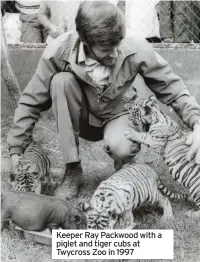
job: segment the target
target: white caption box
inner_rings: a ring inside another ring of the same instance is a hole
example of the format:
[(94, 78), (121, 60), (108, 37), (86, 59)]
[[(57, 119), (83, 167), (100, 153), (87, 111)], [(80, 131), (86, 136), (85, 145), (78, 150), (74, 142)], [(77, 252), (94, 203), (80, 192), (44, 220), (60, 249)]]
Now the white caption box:
[(174, 239), (173, 230), (107, 230), (103, 231), (97, 230), (53, 230), (52, 235), (52, 259), (98, 259), (99, 257), (102, 259), (164, 259), (173, 259), (174, 249)]

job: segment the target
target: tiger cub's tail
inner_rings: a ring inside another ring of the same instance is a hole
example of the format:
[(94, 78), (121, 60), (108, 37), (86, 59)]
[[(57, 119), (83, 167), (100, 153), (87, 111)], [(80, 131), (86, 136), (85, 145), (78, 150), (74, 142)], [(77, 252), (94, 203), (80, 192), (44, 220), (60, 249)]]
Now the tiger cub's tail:
[(189, 201), (189, 198), (187, 194), (185, 194), (173, 192), (166, 186), (164, 185), (160, 179), (158, 181), (158, 188), (161, 193), (169, 198), (173, 200), (182, 200)]

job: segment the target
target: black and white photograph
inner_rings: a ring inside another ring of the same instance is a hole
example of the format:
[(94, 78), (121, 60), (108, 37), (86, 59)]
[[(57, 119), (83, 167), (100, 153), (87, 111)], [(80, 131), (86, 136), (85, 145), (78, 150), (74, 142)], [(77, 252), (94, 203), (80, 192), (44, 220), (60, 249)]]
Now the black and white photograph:
[(85, 0), (29, 1), (1, 1), (1, 258), (1, 262), (49, 262), (124, 261), (148, 262), (153, 261), (196, 262), (200, 261), (200, 1), (136, 0), (119, 1), (115, 0), (99, 1)]

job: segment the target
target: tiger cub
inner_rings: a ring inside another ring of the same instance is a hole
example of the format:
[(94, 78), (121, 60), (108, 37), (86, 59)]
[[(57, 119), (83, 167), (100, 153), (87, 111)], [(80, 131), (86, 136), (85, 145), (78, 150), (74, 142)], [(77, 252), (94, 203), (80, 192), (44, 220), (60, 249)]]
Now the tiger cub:
[(33, 141), (28, 146), (25, 151), (23, 155), (21, 155), (13, 170), (14, 172), (10, 174), (10, 183), (15, 191), (32, 192), (40, 194), (42, 193), (42, 188), (50, 183), (49, 171), (50, 169), (50, 161), (46, 153), (43, 149), (37, 142)]
[(158, 177), (157, 173), (147, 165), (142, 165), (136, 164), (134, 165), (129, 165), (125, 166), (106, 180), (101, 183), (93, 195), (90, 204), (86, 203), (82, 203), (81, 208), (87, 218), (87, 229), (131, 229), (135, 227), (134, 216), (133, 218), (132, 210), (134, 210), (145, 203), (148, 203), (152, 205), (156, 204), (162, 208), (164, 212), (162, 219), (164, 223), (173, 219), (173, 215), (171, 205), (169, 201), (161, 192), (173, 199), (179, 199), (188, 197), (185, 195), (173, 193), (162, 184)]
[(199, 210), (195, 212), (188, 211), (186, 214), (193, 217), (200, 217), (200, 165), (196, 164), (194, 159), (188, 162), (186, 159), (186, 155), (188, 151), (189, 146), (185, 144), (186, 137), (186, 133), (182, 131), (178, 124), (174, 121), (161, 110), (159, 109), (156, 98), (154, 96), (150, 96), (148, 99), (144, 99), (134, 104), (128, 104), (127, 109), (129, 110), (130, 114), (129, 118), (133, 125), (134, 126), (139, 125), (146, 129), (149, 125), (148, 132), (139, 132), (132, 128), (132, 129), (125, 131), (125, 134), (128, 139), (133, 140), (137, 142), (142, 143), (153, 148), (156, 153), (161, 154), (162, 152), (166, 164), (169, 168), (170, 173), (175, 181), (181, 184), (188, 189), (191, 195), (191, 199), (195, 202)]

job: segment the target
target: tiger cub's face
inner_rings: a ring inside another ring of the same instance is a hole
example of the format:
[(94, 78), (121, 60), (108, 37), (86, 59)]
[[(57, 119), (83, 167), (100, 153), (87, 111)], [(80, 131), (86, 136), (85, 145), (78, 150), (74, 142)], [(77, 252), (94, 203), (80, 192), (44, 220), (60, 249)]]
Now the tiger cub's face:
[(117, 214), (115, 210), (104, 212), (106, 211), (99, 212), (94, 208), (93, 208), (87, 203), (81, 203), (81, 209), (85, 215), (87, 219), (87, 229), (96, 229), (100, 230), (109, 229), (131, 229), (135, 227), (136, 225), (133, 220), (133, 216), (131, 211), (127, 211), (121, 214)]
[(108, 229), (114, 229), (114, 224), (115, 226), (116, 221), (112, 219), (112, 217), (109, 213), (101, 212), (101, 213), (96, 210), (91, 208), (91, 209), (86, 212), (85, 214), (87, 218), (87, 228), (90, 229), (97, 229), (101, 230)]
[(32, 192), (34, 193), (41, 194), (42, 185), (42, 181), (40, 181), (39, 177), (39, 173), (38, 169), (35, 164), (28, 163), (23, 161), (19, 160), (14, 169), (14, 172), (10, 174), (10, 181), (9, 181), (12, 187), (15, 191)]
[(157, 105), (157, 101), (155, 97), (153, 96), (151, 96), (147, 99), (136, 100), (138, 101), (136, 102), (127, 104), (126, 108), (129, 112), (129, 119), (132, 125), (136, 127), (138, 126), (145, 131), (146, 127), (150, 124), (157, 121), (157, 117), (155, 116), (153, 112), (157, 110), (158, 110)]

